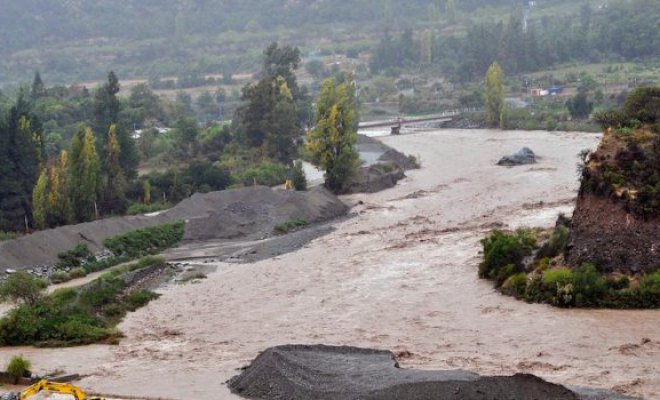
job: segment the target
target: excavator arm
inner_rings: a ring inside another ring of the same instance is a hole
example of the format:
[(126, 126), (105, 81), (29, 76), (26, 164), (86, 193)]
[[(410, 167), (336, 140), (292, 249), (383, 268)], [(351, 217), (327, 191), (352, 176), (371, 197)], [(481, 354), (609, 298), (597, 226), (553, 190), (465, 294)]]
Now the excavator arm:
[(79, 388), (73, 385), (62, 383), (50, 382), (46, 380), (42, 380), (37, 383), (27, 388), (20, 393), (17, 400), (28, 400), (35, 395), (42, 391), (46, 391), (61, 394), (71, 395), (77, 400), (103, 400), (98, 398), (88, 398), (84, 392)]

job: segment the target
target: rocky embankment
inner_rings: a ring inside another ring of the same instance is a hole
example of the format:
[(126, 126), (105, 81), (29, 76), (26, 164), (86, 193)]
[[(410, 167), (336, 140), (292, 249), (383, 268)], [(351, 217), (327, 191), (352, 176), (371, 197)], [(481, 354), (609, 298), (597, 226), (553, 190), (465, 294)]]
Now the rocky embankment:
[(593, 263), (603, 272), (621, 272), (629, 274), (648, 273), (655, 271), (659, 267), (658, 258), (660, 254), (660, 217), (646, 220), (638, 217), (626, 210), (624, 205), (617, 201), (590, 193), (582, 193), (578, 199), (576, 208), (572, 220), (572, 226), (570, 238), (568, 243), (567, 260), (570, 265), (580, 265), (586, 262)]
[(375, 139), (364, 135), (358, 135), (357, 149), (360, 154), (363, 163), (360, 167), (347, 183), (344, 188), (344, 193), (373, 193), (393, 187), (397, 182), (405, 177), (405, 171), (413, 169), (419, 168), (417, 161), (414, 157), (407, 156)]
[(653, 273), (659, 266), (658, 259), (660, 252), (660, 134), (647, 129), (627, 130), (608, 129), (596, 152), (590, 155), (583, 171), (583, 176), (567, 249), (567, 260), (570, 265), (576, 266), (586, 262), (592, 263), (603, 272), (620, 272), (626, 274)]

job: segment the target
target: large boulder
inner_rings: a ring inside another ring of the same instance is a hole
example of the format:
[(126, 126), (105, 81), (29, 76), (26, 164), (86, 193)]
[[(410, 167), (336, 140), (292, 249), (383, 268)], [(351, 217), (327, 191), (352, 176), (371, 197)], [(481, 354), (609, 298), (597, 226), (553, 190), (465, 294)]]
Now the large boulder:
[(515, 154), (505, 156), (501, 158), (497, 165), (502, 166), (515, 166), (533, 164), (537, 163), (535, 154), (529, 147), (524, 147)]

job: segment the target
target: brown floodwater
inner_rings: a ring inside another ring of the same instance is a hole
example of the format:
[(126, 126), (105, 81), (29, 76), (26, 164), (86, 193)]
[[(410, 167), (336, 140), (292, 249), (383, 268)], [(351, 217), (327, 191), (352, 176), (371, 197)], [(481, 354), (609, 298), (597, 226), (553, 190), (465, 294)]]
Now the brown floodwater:
[[(419, 158), (424, 168), (409, 172), (407, 178), (394, 188), (376, 194), (347, 196), (345, 201), (355, 204), (356, 217), (336, 224), (337, 231), (314, 241), (301, 250), (265, 261), (242, 265), (219, 263), (217, 271), (200, 283), (166, 288), (161, 298), (129, 316), (119, 327), (127, 336), (119, 345), (46, 350), (26, 348), (0, 350), (0, 361), (20, 352), (32, 360), (37, 371), (60, 369), (89, 375), (80, 385), (101, 393), (176, 399), (205, 398), (219, 399), (232, 398), (224, 383), (266, 347), (291, 343), (364, 346), (411, 353), (400, 362), (404, 368), (437, 369), (465, 369), (484, 374), (532, 373), (557, 383), (613, 389), (651, 399), (660, 398), (660, 311), (566, 310), (522, 302), (497, 294), (490, 283), (477, 279), (479, 241), (493, 226), (552, 226), (559, 212), (571, 212), (578, 185), (576, 171), (577, 155), (582, 149), (596, 147), (600, 135), (579, 133), (511, 132), (480, 130), (446, 130), (380, 138), (388, 145)], [(537, 165), (508, 168), (494, 166), (500, 156), (514, 152), (526, 144), (541, 157)]]

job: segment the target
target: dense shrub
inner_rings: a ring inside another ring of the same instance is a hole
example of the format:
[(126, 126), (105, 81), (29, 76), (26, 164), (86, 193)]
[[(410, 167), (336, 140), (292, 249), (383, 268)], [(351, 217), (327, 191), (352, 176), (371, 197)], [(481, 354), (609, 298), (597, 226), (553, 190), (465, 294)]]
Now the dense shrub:
[[(505, 233), (501, 231), (495, 231), (486, 238), (481, 241), (483, 248), (484, 260), (479, 267), (479, 273), (480, 277), (484, 278), (497, 279), (501, 269), (506, 266), (511, 275), (521, 271), (523, 266), (522, 263), (523, 259), (530, 254), (536, 245), (536, 241), (532, 234), (526, 230), (519, 230), (514, 233)], [(508, 267), (513, 264), (514, 268)]]
[(15, 378), (16, 381), (21, 378), (30, 376), (31, 362), (22, 356), (13, 356), (7, 366), (6, 371), (8, 374)]
[(258, 185), (271, 186), (275, 186), (283, 184), (287, 178), (287, 170), (285, 166), (275, 163), (267, 161), (263, 161), (262, 163), (255, 167), (247, 170), (240, 175), (240, 182), (246, 186)]
[(133, 258), (156, 253), (174, 245), (180, 241), (183, 237), (184, 231), (184, 222), (169, 224), (146, 228), (134, 231), (108, 239), (103, 242), (104, 246), (118, 256), (127, 256)]
[(32, 275), (24, 271), (19, 271), (10, 275), (7, 280), (0, 285), (0, 300), (33, 305), (37, 303), (42, 299), (42, 291), (47, 287), (47, 282)]
[(572, 281), (573, 289), (575, 298), (574, 303), (577, 307), (598, 306), (605, 293), (605, 279), (602, 277), (593, 264), (585, 264), (575, 270), (573, 274)]
[(563, 254), (568, 240), (569, 233), (569, 229), (562, 225), (560, 225), (555, 228), (549, 240), (542, 245), (539, 249), (536, 256), (537, 259), (552, 258)]
[(86, 244), (79, 244), (72, 249), (68, 251), (62, 252), (57, 255), (59, 260), (56, 265), (56, 268), (60, 269), (80, 267), (84, 263), (90, 261), (95, 261), (95, 256), (91, 251)]
[(527, 274), (523, 273), (519, 273), (509, 277), (501, 286), (501, 291), (506, 294), (513, 296), (517, 298), (524, 298), (527, 287)]

